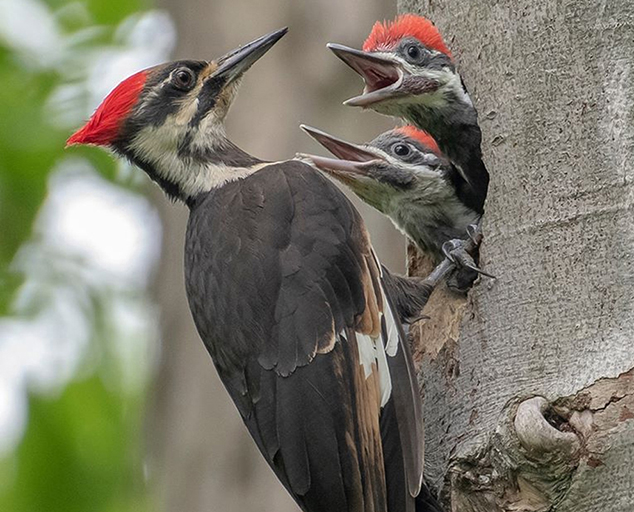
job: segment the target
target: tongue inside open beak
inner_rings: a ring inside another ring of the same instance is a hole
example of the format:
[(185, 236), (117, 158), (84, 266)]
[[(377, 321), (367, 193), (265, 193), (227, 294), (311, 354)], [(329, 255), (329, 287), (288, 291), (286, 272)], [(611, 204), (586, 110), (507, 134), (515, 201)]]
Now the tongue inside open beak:
[(399, 89), (404, 77), (404, 72), (398, 61), (341, 45), (331, 43), (326, 46), (339, 58), (359, 74), (365, 80), (365, 86), (363, 94), (347, 101), (343, 104), (355, 106), (366, 106), (399, 94)]
[(413, 95), (423, 94), (435, 91), (440, 85), (437, 81), (421, 76), (417, 76), (404, 69), (401, 63), (387, 55), (375, 54), (332, 43), (327, 46), (339, 58), (358, 73), (364, 79), (365, 85), (363, 93), (344, 102), (346, 106), (370, 107), (381, 102)]
[(332, 51), (342, 60), (364, 78), (365, 82), (365, 94), (377, 91), (391, 86), (397, 83), (400, 79), (402, 75), (398, 62), (374, 55), (370, 53), (335, 44), (329, 44), (328, 47)]

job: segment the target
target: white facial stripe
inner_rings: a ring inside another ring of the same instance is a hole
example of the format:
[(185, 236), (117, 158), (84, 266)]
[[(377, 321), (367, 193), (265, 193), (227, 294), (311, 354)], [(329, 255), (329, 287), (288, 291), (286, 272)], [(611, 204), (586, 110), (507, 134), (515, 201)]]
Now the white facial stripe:
[(409, 98), (407, 97), (403, 98), (402, 103), (418, 103), (422, 102), (431, 106), (442, 106), (447, 103), (447, 95), (454, 95), (459, 101), (467, 104), (473, 106), (472, 101), (464, 89), (462, 83), (458, 74), (454, 72), (449, 68), (445, 67), (440, 70), (429, 70), (425, 69), (422, 73), (420, 70), (415, 71), (411, 66), (408, 70), (412, 73), (427, 79), (436, 81), (441, 84), (440, 88), (436, 91), (422, 95)]
[[(401, 57), (393, 54), (381, 52), (377, 52), (373, 55), (398, 63), (409, 74), (418, 76), (439, 82), (442, 87), (437, 91), (419, 96), (400, 98), (396, 101), (400, 103), (419, 103), (422, 101), (431, 106), (442, 106), (445, 102), (445, 95), (449, 92), (454, 94), (459, 100), (473, 107), (471, 99), (464, 89), (458, 74), (454, 72), (448, 67), (444, 67), (440, 70), (424, 69), (414, 66)], [(439, 55), (443, 52), (429, 50), (432, 55)]]
[(190, 142), (191, 147), (194, 149), (202, 149), (214, 147), (218, 141), (226, 138), (223, 119), (218, 116), (218, 112), (214, 109), (209, 112), (202, 118)]
[[(190, 129), (190, 123), (197, 113), (200, 103), (198, 98), (206, 77), (201, 74), (197, 83), (192, 90), (178, 100), (179, 104), (175, 113), (168, 116), (161, 126), (146, 126), (136, 134), (130, 146), (135, 156), (151, 165), (157, 174), (163, 179), (176, 185), (179, 189), (183, 200), (222, 186), (229, 182), (244, 178), (263, 167), (241, 168), (234, 168), (221, 163), (204, 163), (179, 155), (179, 145), (187, 136), (191, 137), (189, 143), (192, 148), (203, 153), (216, 147), (225, 139), (223, 120), (236, 88), (222, 98), (222, 102), (208, 112), (201, 120), (195, 130)], [(142, 110), (171, 79), (171, 75), (148, 93), (140, 107)]]
[[(383, 156), (388, 163), (394, 167), (408, 171), (420, 177), (427, 177), (437, 179), (440, 172), (438, 169), (429, 167), (427, 163), (423, 165), (419, 163), (409, 163), (399, 159), (385, 152)], [(414, 149), (418, 151), (415, 147)], [(433, 155), (437, 159), (438, 158)]]
[[(198, 163), (189, 159), (183, 159), (178, 153), (178, 143), (183, 132), (182, 125), (173, 122), (168, 118), (167, 122), (158, 127), (148, 126), (139, 131), (131, 144), (136, 155), (153, 166), (160, 177), (178, 186), (183, 195), (182, 199), (186, 199), (222, 186), (229, 182), (244, 178), (270, 164), (266, 164), (245, 168), (236, 168), (216, 163)], [(207, 148), (211, 147), (225, 134), (221, 124), (216, 124), (210, 120), (204, 119), (209, 125), (200, 127), (192, 144)]]
[(187, 126), (198, 110), (199, 102), (197, 95), (192, 98), (188, 95), (183, 100), (181, 104), (182, 105), (178, 110), (177, 114), (173, 118), (176, 124), (183, 126)]

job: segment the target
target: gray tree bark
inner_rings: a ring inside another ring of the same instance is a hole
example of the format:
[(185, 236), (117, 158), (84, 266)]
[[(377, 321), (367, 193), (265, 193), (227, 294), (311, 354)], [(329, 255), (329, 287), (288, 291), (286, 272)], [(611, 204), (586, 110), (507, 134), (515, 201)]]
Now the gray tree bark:
[[(479, 111), (485, 159), (492, 176), (484, 223), (484, 243), (481, 250), (483, 268), (499, 277), (476, 284), (466, 299), (453, 297), (443, 290), (433, 296), (428, 313), (433, 317), (415, 328), (416, 351), (425, 393), (426, 474), (453, 512), (489, 511), (625, 512), (634, 510), (634, 197), (634, 79), (634, 6), (632, 2), (533, 0), (401, 0), (398, 11), (423, 13), (437, 24), (451, 48)], [(411, 272), (422, 272), (427, 264), (410, 248)]]

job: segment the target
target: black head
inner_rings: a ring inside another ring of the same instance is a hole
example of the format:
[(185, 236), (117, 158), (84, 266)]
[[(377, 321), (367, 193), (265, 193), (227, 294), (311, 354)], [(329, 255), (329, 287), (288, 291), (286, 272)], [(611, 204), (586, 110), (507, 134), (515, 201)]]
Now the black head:
[(68, 144), (91, 144), (109, 147), (125, 153), (131, 152), (158, 158), (159, 154), (185, 144), (204, 144), (220, 133), (224, 133), (223, 121), (234, 98), (241, 78), (246, 70), (261, 57), (288, 31), (284, 28), (238, 48), (213, 61), (180, 60), (160, 65), (139, 72), (120, 83), (105, 99), (85, 126), (69, 139)]
[(160, 65), (139, 72), (120, 83), (104, 100), (87, 123), (68, 140), (68, 144), (91, 144), (112, 148), (143, 169), (172, 197), (186, 199), (206, 189), (216, 176), (221, 183), (223, 166), (210, 167), (210, 159), (199, 156), (221, 154), (230, 144), (225, 137), (224, 119), (234, 99), (243, 74), (288, 31), (284, 28), (259, 38), (212, 61), (181, 60)]

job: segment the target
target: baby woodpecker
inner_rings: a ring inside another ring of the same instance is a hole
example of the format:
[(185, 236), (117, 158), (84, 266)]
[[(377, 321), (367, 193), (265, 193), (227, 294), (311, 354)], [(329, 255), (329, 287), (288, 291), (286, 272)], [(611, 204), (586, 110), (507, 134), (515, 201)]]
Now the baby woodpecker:
[(314, 166), (348, 187), (361, 199), (390, 218), (397, 228), (416, 244), (420, 250), (431, 256), (436, 264), (446, 257), (463, 271), (448, 283), (454, 288), (464, 289), (472, 283), (478, 273), (492, 277), (477, 267), (462, 241), (466, 233), (473, 237), (481, 214), (462, 202), (457, 191), (461, 179), (458, 171), (440, 151), (436, 142), (429, 134), (412, 126), (406, 126), (383, 133), (367, 144), (361, 145), (353, 144), (316, 129), (303, 125), (302, 129), (337, 158), (329, 158), (313, 155), (301, 155), (312, 162)]
[(455, 182), (457, 195), (463, 203), (476, 212), (482, 215), (489, 182), (489, 174), (482, 159), (481, 144), (482, 137), (476, 109), (460, 75), (457, 71), (453, 56), (444, 42), (440, 33), (430, 20), (414, 14), (407, 14), (397, 17), (393, 22), (377, 22), (363, 45), (363, 51), (336, 44), (327, 45), (335, 54), (363, 78), (365, 86), (362, 94), (346, 101), (346, 105), (370, 109), (382, 114), (401, 118), (432, 135), (442, 151), (458, 172), (460, 179)]

